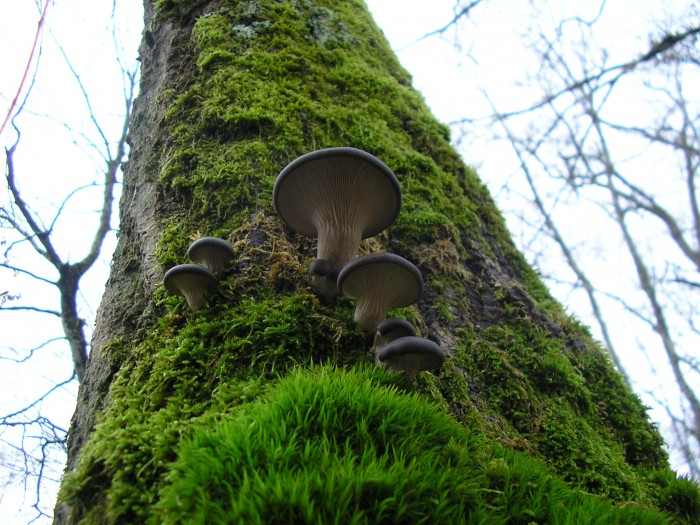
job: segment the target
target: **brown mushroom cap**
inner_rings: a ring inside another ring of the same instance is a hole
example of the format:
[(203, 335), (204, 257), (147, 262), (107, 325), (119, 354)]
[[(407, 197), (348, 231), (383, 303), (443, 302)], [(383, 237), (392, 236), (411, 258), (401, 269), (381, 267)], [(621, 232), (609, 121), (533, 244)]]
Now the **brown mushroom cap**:
[(440, 367), (444, 360), (445, 356), (444, 351), (435, 343), (426, 339), (410, 336), (396, 339), (385, 346), (378, 353), (378, 360), (397, 372), (404, 371), (407, 377), (411, 380), (420, 370), (432, 370)]
[(192, 264), (176, 265), (165, 273), (163, 281), (166, 289), (171, 294), (184, 296), (190, 308), (194, 310), (201, 308), (206, 304), (206, 295), (214, 288), (217, 283), (217, 278), (212, 272), (203, 266)]
[(286, 166), (278, 176), (273, 191), (273, 201), (278, 214), (289, 227), (303, 235), (318, 238), (318, 249), (317, 258), (327, 260), (330, 265), (330, 274), (337, 274), (348, 261), (355, 257), (362, 239), (376, 235), (392, 224), (400, 211), (402, 199), (400, 184), (391, 170), (374, 156), (364, 151), (349, 147), (339, 147), (320, 150), (303, 155)]
[(233, 259), (235, 253), (233, 249), (227, 242), (222, 239), (211, 237), (203, 237), (192, 243), (188, 250), (188, 257), (194, 262), (203, 265), (218, 277), (220, 277), (224, 274), (227, 263)]
[(356, 323), (368, 333), (374, 332), (380, 322), (384, 320), (390, 308), (410, 306), (420, 298), (423, 281), (419, 270), (411, 263), (398, 255), (387, 253), (381, 253), (362, 256), (349, 262), (339, 274), (337, 282), (338, 289), (346, 297), (357, 300), (354, 318)]

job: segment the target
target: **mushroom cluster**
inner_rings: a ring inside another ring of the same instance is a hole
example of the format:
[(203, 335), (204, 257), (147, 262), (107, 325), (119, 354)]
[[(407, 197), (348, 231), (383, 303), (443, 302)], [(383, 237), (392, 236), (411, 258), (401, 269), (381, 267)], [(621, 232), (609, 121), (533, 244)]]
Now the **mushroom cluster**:
[(408, 260), (392, 253), (379, 253), (357, 257), (361, 240), (378, 234), (393, 223), (401, 210), (402, 196), (400, 184), (391, 169), (371, 154), (349, 146), (323, 149), (303, 155), (290, 163), (279, 174), (273, 189), (273, 203), (282, 220), (293, 230), (305, 236), (317, 238), (317, 254), (309, 269), (316, 294), (330, 300), (340, 293), (357, 301), (353, 320), (367, 333), (376, 334), (373, 349), (379, 361), (396, 371), (403, 370), (410, 379), (420, 370), (431, 370), (439, 367), (444, 359), (444, 353), (436, 343), (415, 336), (415, 330), (406, 320), (385, 320), (390, 308), (410, 306), (419, 300), (423, 283), (420, 271)]
[(401, 209), (402, 199), (400, 184), (390, 168), (369, 153), (350, 147), (337, 147), (324, 149), (303, 155), (286, 166), (278, 176), (273, 189), (273, 201), (275, 208), (282, 219), (289, 227), (302, 235), (318, 239), (317, 260), (310, 268), (315, 289), (327, 299), (337, 295), (335, 282), (341, 269), (356, 256), (361, 240), (378, 234), (393, 223)]
[(188, 248), (188, 256), (192, 262), (198, 264), (184, 264), (175, 266), (166, 272), (163, 280), (166, 290), (171, 294), (184, 296), (190, 308), (194, 310), (202, 308), (206, 303), (206, 297), (215, 287), (219, 280), (224, 276), (227, 264), (233, 259), (234, 249), (225, 241), (219, 238), (205, 237), (197, 240)]

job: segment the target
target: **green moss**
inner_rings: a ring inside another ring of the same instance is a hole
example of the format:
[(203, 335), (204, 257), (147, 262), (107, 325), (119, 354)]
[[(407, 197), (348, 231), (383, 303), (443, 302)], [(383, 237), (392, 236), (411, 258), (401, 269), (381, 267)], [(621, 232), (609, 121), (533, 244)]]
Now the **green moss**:
[[(688, 524), (697, 516), (697, 487), (670, 474), (661, 440), (638, 399), (629, 391), (586, 329), (567, 317), (514, 246), (486, 188), (450, 147), (448, 130), (431, 115), (360, 1), (278, 0), (219, 2), (215, 9), (191, 21), (197, 2), (160, 0), (150, 31), (171, 23), (190, 38), (178, 44), (183, 67), (153, 99), (163, 111), (162, 135), (149, 159), (165, 201), (160, 242), (152, 257), (163, 269), (186, 261), (186, 249), (196, 237), (215, 234), (234, 245), (236, 258), (205, 309), (192, 313), (181, 297), (168, 297), (159, 286), (151, 301), (154, 322), (104, 348), (116, 372), (100, 422), (76, 469), (67, 475), (60, 497), (83, 523), (197, 522), (177, 509), (176, 492), (194, 515), (240, 512), (254, 521), (262, 504), (275, 516), (283, 504), (303, 521), (335, 520), (325, 502), (333, 495), (358, 522), (387, 517), (386, 522), (461, 522), (465, 508), (473, 510), (470, 520), (492, 523), (660, 523), (655, 507)], [(415, 262), (423, 273), (426, 291), (416, 307), (392, 313), (409, 319), (426, 336), (438, 341), (449, 354), (441, 372), (409, 384), (378, 372), (298, 371), (326, 361), (342, 367), (371, 360), (368, 339), (352, 324), (353, 303), (343, 299), (327, 305), (311, 294), (307, 269), (315, 251), (313, 241), (291, 233), (272, 212), (271, 191), (278, 172), (299, 154), (329, 146), (354, 146), (375, 154), (395, 171), (404, 191), (404, 205), (396, 224), (384, 235), (364, 245), (363, 250), (391, 250)], [(213, 479), (227, 480), (206, 493), (194, 487)], [(398, 496), (398, 486), (418, 497), (418, 504)], [(251, 496), (244, 501), (231, 499), (230, 491)], [(319, 467), (333, 483), (319, 484)], [(338, 415), (333, 419), (311, 418), (318, 413)], [(243, 480), (236, 477), (241, 468), (251, 474)], [(386, 446), (389, 433), (400, 445)], [(232, 455), (244, 445), (249, 454)]]
[(78, 468), (67, 476), (61, 497), (65, 501), (87, 500), (96, 483), (108, 482), (108, 497), (102, 501), (98, 515), (104, 512), (113, 523), (139, 522), (151, 503), (178, 442), (195, 427), (208, 425), (260, 395), (265, 384), (295, 365), (322, 361), (349, 362), (358, 360), (357, 352), (346, 346), (353, 338), (340, 338), (344, 329), (335, 319), (319, 314), (307, 316), (309, 310), (321, 310), (315, 297), (308, 294), (294, 294), (263, 300), (253, 297), (233, 298), (234, 306), (220, 306), (193, 313), (186, 309), (179, 297), (164, 300), (171, 313), (162, 318), (157, 330), (135, 350), (123, 365), (111, 391), (113, 401), (97, 428)]
[(693, 523), (697, 523), (700, 515), (700, 494), (696, 483), (684, 477), (677, 477), (671, 472), (665, 471), (655, 472), (651, 479), (651, 483), (656, 487), (656, 495), (659, 508), (671, 514), (679, 517), (679, 522)]
[[(524, 319), (514, 319), (503, 316), (502, 325), (489, 327), (476, 333), (466, 330), (459, 330), (460, 339), (453, 358), (455, 363), (468, 377), (470, 396), (478, 406), (482, 417), (500, 419), (495, 435), (517, 447), (524, 447), (542, 458), (565, 479), (593, 493), (602, 494), (619, 501), (634, 499), (650, 505), (653, 501), (653, 494), (648, 492), (638, 468), (653, 470), (664, 467), (666, 459), (656, 429), (643, 416), (643, 410), (635, 396), (628, 392), (601, 352), (581, 347), (574, 353), (567, 349), (565, 342)], [(519, 309), (512, 309), (511, 315), (521, 315)]]
[[(482, 196), (465, 197), (459, 180), (440, 166), (439, 159), (444, 156), (450, 167), (459, 165), (457, 157), (449, 147), (446, 130), (428, 112), (419, 96), (407, 86), (409, 80), (379, 35), (370, 32), (357, 14), (358, 6), (351, 2), (335, 11), (309, 2), (274, 2), (270, 1), (213, 13), (198, 19), (191, 33), (199, 79), (176, 98), (166, 112), (175, 147), (168, 150), (161, 172), (161, 182), (169, 186), (188, 206), (191, 220), (221, 223), (236, 210), (254, 210), (268, 203), (273, 179), (290, 158), (307, 151), (335, 145), (351, 145), (375, 153), (392, 166), (404, 185), (406, 210), (396, 227), (403, 242), (442, 236), (446, 227), (453, 235), (476, 220), (473, 202)], [(459, 177), (476, 178), (474, 174), (460, 169)], [(440, 139), (437, 144), (425, 137), (436, 134)]]
[(400, 393), (387, 376), (373, 369), (350, 373), (328, 367), (306, 372), (298, 371), (279, 383), (262, 401), (251, 406), (244, 415), (223, 422), (211, 429), (200, 429), (182, 445), (149, 521), (153, 523), (445, 523), (666, 523), (661, 514), (632, 505), (614, 509), (609, 502), (572, 489), (536, 461), (489, 444), (478, 434), (469, 432), (421, 398)]

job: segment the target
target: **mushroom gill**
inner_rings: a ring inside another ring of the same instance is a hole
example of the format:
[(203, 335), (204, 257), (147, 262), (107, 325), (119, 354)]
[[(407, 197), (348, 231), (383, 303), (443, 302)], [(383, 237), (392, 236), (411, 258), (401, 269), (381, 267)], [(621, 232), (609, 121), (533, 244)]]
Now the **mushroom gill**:
[(444, 351), (435, 343), (429, 340), (412, 336), (407, 336), (396, 339), (385, 346), (378, 353), (378, 360), (396, 372), (403, 371), (408, 379), (413, 379), (418, 371), (435, 369), (441, 366), (445, 356)]
[(411, 263), (398, 255), (387, 253), (382, 253), (362, 256), (349, 262), (339, 274), (337, 283), (339, 291), (346, 297), (357, 300), (354, 316), (355, 322), (367, 333), (373, 333), (381, 321), (385, 319), (389, 308), (409, 306), (419, 300), (422, 290), (422, 277), (419, 270)]
[(163, 281), (166, 289), (171, 294), (184, 296), (190, 308), (194, 310), (201, 308), (205, 305), (207, 294), (214, 288), (217, 283), (217, 278), (212, 272), (203, 266), (192, 264), (176, 265), (165, 273)]

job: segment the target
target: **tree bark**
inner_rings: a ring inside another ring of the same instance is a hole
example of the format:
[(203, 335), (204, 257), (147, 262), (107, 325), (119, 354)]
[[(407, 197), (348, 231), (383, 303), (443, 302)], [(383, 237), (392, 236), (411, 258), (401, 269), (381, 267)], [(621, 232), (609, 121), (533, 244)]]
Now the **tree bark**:
[[(146, 27), (141, 48), (142, 80), (130, 130), (131, 155), (125, 169), (119, 239), (70, 433), (68, 466), (57, 509), (55, 523), (154, 523), (160, 494), (172, 483), (180, 444), (223, 421), (233, 421), (292, 371), (330, 362), (343, 369), (371, 361), (371, 341), (352, 324), (352, 302), (341, 298), (329, 304), (313, 295), (307, 270), (315, 255), (314, 243), (288, 230), (271, 207), (271, 190), (278, 172), (300, 154), (327, 147), (351, 146), (373, 153), (394, 171), (403, 189), (403, 210), (390, 230), (362, 243), (362, 253), (386, 251), (401, 255), (418, 266), (426, 284), (418, 305), (397, 312), (415, 325), (422, 336), (438, 343), (448, 355), (442, 369), (400, 386), (437, 405), (468, 430), (545, 463), (552, 475), (615, 502), (636, 501), (652, 507), (658, 503), (646, 483), (653, 472), (669, 472), (660, 437), (642, 406), (614, 370), (607, 355), (580, 324), (565, 315), (515, 248), (486, 188), (449, 145), (449, 131), (430, 114), (361, 1), (270, 0), (226, 2), (146, 1)], [(161, 282), (166, 269), (187, 261), (186, 249), (195, 238), (208, 235), (228, 239), (237, 257), (205, 309), (192, 313), (180, 297), (167, 297)]]

